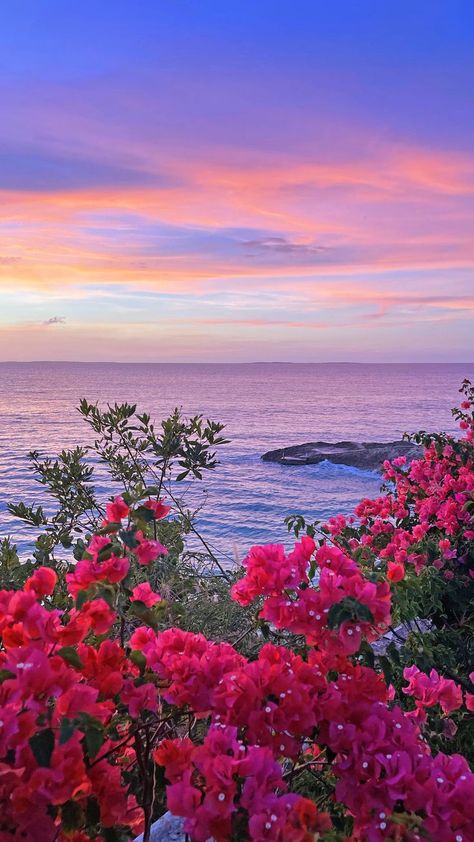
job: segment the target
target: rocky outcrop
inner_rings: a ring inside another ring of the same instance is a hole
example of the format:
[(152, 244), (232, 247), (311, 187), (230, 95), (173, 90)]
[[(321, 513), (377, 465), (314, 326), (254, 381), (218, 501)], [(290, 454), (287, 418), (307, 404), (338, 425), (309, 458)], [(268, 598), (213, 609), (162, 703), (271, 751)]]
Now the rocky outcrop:
[(261, 457), (263, 461), (274, 462), (284, 465), (294, 465), (317, 464), (326, 460), (336, 464), (342, 464), (368, 470), (379, 470), (386, 459), (390, 460), (402, 455), (406, 457), (408, 461), (420, 457), (421, 450), (419, 446), (406, 441), (378, 442), (357, 442), (345, 441), (333, 443), (318, 441), (278, 449), (266, 452)]

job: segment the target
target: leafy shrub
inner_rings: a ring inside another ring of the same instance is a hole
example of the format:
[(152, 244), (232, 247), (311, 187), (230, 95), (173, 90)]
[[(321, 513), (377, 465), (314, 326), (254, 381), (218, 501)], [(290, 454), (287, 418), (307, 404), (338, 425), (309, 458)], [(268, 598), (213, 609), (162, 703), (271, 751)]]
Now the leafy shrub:
[[(93, 534), (88, 535), (78, 512), (68, 521), (82, 530), (71, 542), (78, 563), (55, 570), (54, 542), (62, 541), (64, 522), (53, 518), (47, 565), (31, 567), (21, 587), (0, 591), (0, 839), (49, 840), (127, 839), (144, 829), (146, 839), (152, 821), (166, 808), (184, 817), (191, 840), (296, 840), (423, 840), (466, 842), (474, 837), (474, 776), (466, 760), (472, 748), (473, 673), (469, 673), (473, 630), (472, 582), (474, 563), (474, 391), (467, 381), (458, 417), (464, 437), (420, 434), (423, 454), (408, 466), (401, 458), (385, 465), (386, 491), (376, 500), (363, 500), (352, 517), (308, 525), (298, 516), (288, 524), (304, 534), (289, 554), (280, 544), (253, 548), (244, 562), (244, 576), (231, 584), (232, 600), (245, 612), (257, 612), (256, 624), (244, 625), (235, 643), (209, 641), (203, 634), (167, 625), (193, 609), (192, 590), (169, 589), (174, 607), (157, 590), (178, 575), (182, 520), (175, 526), (160, 495), (164, 485), (151, 487), (144, 482), (149, 457), (130, 465), (114, 443), (102, 453), (126, 488), (102, 509)], [(223, 578), (209, 585), (210, 607), (226, 597)], [(75, 504), (58, 487), (55, 492), (63, 512)], [(130, 419), (116, 419), (118, 430), (126, 429)], [(7, 547), (10, 570), (17, 566)], [(239, 645), (252, 639), (245, 653)], [(149, 441), (143, 452), (155, 453)]]

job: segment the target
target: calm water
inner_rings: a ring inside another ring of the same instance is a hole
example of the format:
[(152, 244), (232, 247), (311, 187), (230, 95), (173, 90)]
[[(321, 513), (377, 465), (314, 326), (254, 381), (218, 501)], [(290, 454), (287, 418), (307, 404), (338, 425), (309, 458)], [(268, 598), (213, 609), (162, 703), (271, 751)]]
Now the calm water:
[(458, 402), (458, 388), (463, 377), (474, 379), (474, 364), (426, 365), (277, 364), (231, 365), (135, 364), (0, 363), (0, 536), (11, 534), (24, 552), (35, 534), (11, 519), (5, 510), (6, 501), (41, 502), (41, 489), (28, 473), (25, 453), (34, 448), (53, 455), (61, 448), (89, 442), (89, 430), (74, 409), (81, 397), (102, 403), (128, 400), (159, 419), (180, 405), (187, 414), (200, 413), (225, 423), (231, 444), (222, 449), (219, 468), (190, 490), (190, 502), (199, 502), (199, 490), (207, 495), (199, 520), (200, 530), (220, 552), (242, 555), (252, 543), (285, 538), (284, 515), (297, 511), (312, 517), (325, 518), (334, 513), (350, 511), (361, 497), (378, 493), (380, 481), (376, 474), (324, 463), (318, 466), (285, 467), (261, 462), (260, 455), (268, 449), (319, 439), (390, 440), (420, 428), (455, 430), (449, 409)]

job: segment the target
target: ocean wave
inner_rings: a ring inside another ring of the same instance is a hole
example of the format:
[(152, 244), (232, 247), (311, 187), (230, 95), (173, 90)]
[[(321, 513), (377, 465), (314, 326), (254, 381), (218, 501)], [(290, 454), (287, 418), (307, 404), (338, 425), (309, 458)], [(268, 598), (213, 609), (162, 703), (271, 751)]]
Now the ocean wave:
[(314, 465), (302, 466), (305, 467), (316, 469), (315, 472), (329, 476), (351, 475), (370, 478), (380, 478), (381, 483), (382, 481), (380, 473), (376, 470), (364, 469), (353, 466), (331, 462), (330, 460), (323, 460), (319, 463)]

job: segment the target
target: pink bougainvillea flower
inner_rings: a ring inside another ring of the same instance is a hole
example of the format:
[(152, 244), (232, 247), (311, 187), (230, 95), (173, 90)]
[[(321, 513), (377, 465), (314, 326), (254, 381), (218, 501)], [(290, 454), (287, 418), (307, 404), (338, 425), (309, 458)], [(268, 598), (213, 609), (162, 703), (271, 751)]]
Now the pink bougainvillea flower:
[(398, 562), (393, 562), (389, 561), (387, 567), (387, 577), (390, 581), (395, 583), (400, 581), (404, 578), (405, 574), (405, 568), (403, 564)]
[(57, 580), (57, 575), (54, 570), (48, 567), (41, 567), (35, 571), (33, 575), (27, 580), (24, 586), (25, 591), (34, 591), (39, 598), (53, 593)]
[(145, 582), (138, 585), (133, 589), (132, 594), (131, 601), (142, 601), (147, 607), (151, 607), (161, 600), (161, 596), (152, 590), (149, 583)]
[(138, 562), (142, 565), (147, 566), (161, 555), (168, 555), (168, 549), (159, 542), (155, 540), (147, 539), (141, 531), (137, 531), (135, 537), (138, 542), (138, 546), (133, 551), (135, 554)]
[(130, 509), (121, 496), (116, 496), (114, 500), (106, 505), (106, 520), (110, 523), (119, 523), (128, 516)]
[(414, 665), (403, 670), (403, 676), (410, 683), (402, 690), (405, 694), (414, 696), (418, 703), (425, 707), (431, 707), (438, 703), (446, 715), (459, 708), (463, 704), (462, 688), (451, 679), (447, 679), (439, 675), (433, 668), (428, 676)]
[[(359, 648), (386, 633), (398, 589), (389, 587), (410, 564), (418, 575), (426, 567), (447, 590), (454, 579), (461, 595), (469, 584), (474, 495), (472, 422), (464, 438), (431, 442), (409, 466), (401, 458), (383, 466), (394, 491), (360, 503), (355, 517), (336, 515), (325, 526), (323, 539), (302, 538), (289, 553), (281, 544), (252, 548), (245, 560), (245, 575), (233, 589), (234, 598), (245, 606), (256, 600), (266, 640), (248, 659), (227, 642), (215, 643), (183, 629), (131, 628), (130, 603), (139, 600), (151, 608), (160, 598), (146, 581), (130, 591), (125, 577), (167, 550), (138, 531), (136, 553), (118, 526), (130, 514), (121, 497), (108, 504), (112, 535), (93, 535), (83, 557), (66, 577), (71, 600), (61, 594), (61, 611), (48, 598), (57, 583), (54, 571), (39, 567), (20, 590), (0, 590), (0, 841), (85, 842), (117, 833), (132, 839), (143, 830), (144, 811), (134, 797), (153, 776), (152, 762), (164, 767), (155, 780), (166, 787), (166, 808), (184, 818), (184, 829), (194, 841), (311, 842), (331, 831), (331, 821), (313, 802), (290, 790), (302, 780), (299, 770), (325, 777), (328, 803), (340, 820), (347, 815), (351, 842), (413, 841), (466, 842), (474, 838), (474, 776), (463, 756), (430, 751), (433, 732), (447, 740), (464, 740), (464, 727), (474, 703), (474, 673), (459, 683), (433, 670), (427, 675), (415, 665), (404, 669), (405, 687), (387, 685), (383, 672), (361, 664)], [(152, 500), (147, 505), (157, 519), (169, 513), (162, 501)], [(396, 702), (401, 689), (412, 698), (403, 709)], [(277, 636), (285, 645), (269, 642), (278, 628)], [(79, 829), (69, 830), (71, 817)]]
[(144, 503), (144, 507), (152, 511), (156, 520), (161, 519), (167, 516), (171, 510), (171, 507), (164, 504), (162, 500), (149, 499)]
[(80, 616), (82, 621), (89, 625), (96, 634), (101, 635), (109, 631), (116, 619), (117, 615), (104, 599), (100, 598), (87, 602), (81, 607)]
[(73, 572), (66, 575), (66, 580), (69, 592), (72, 596), (76, 597), (81, 590), (87, 590), (92, 584), (105, 581), (112, 584), (116, 584), (124, 579), (129, 571), (130, 563), (128, 558), (112, 555), (103, 562), (94, 561), (89, 559), (83, 559), (76, 564)]

